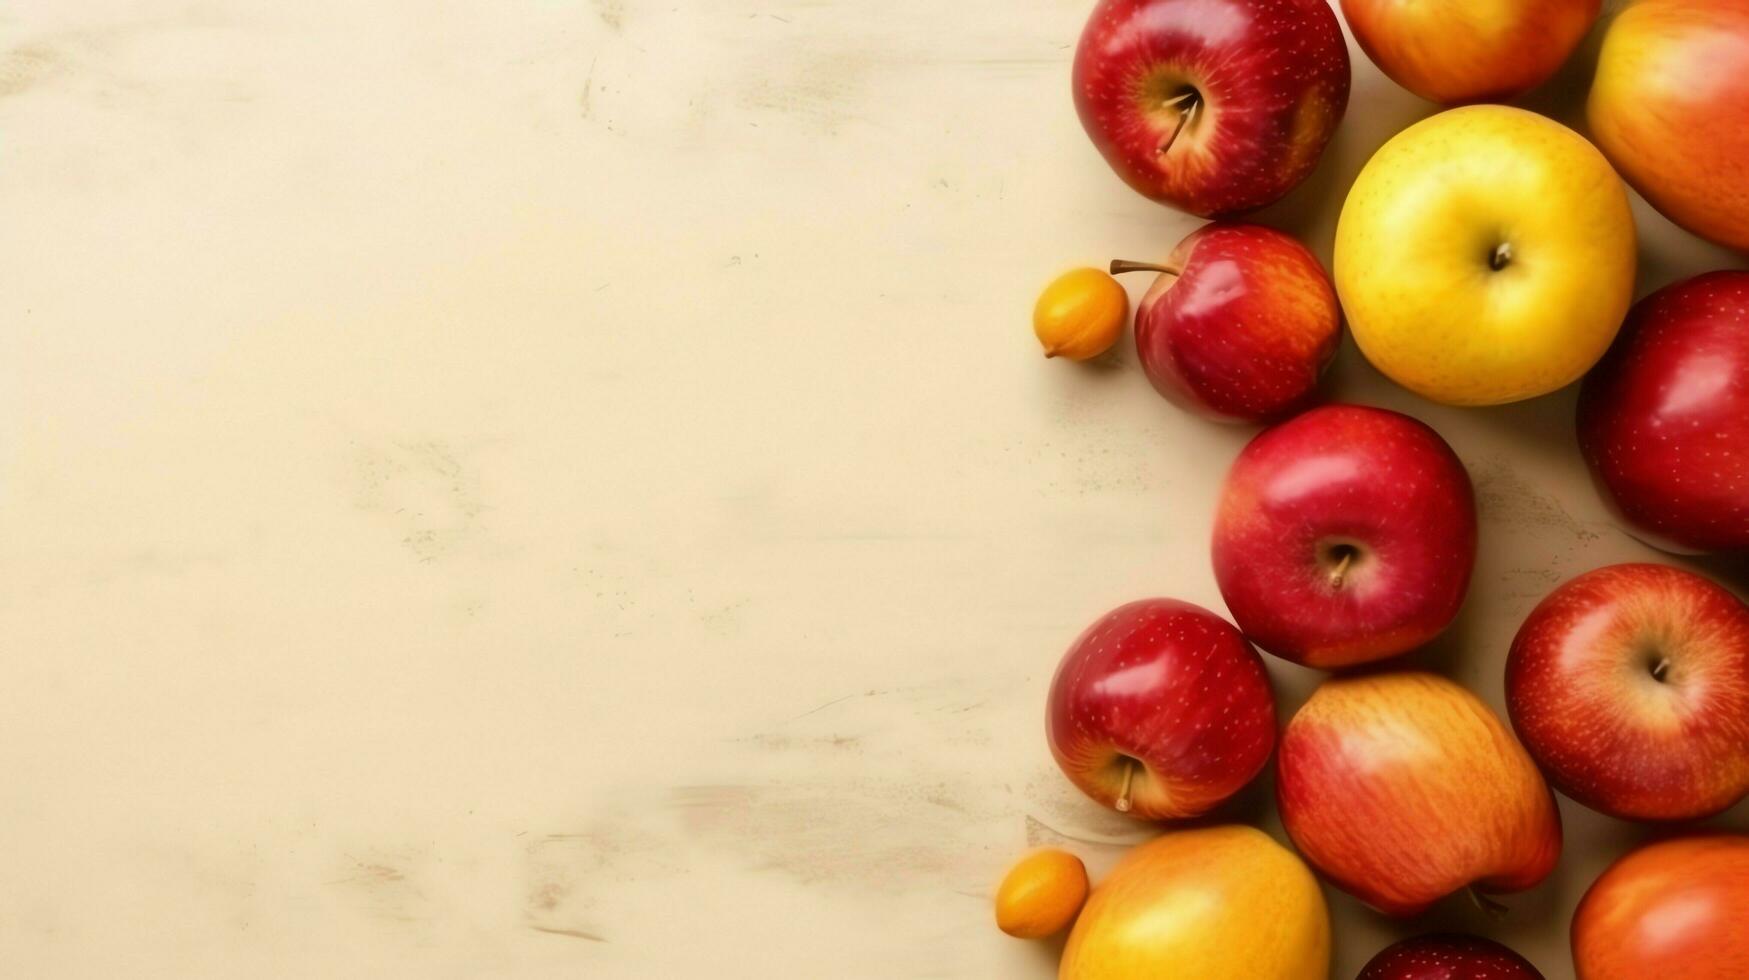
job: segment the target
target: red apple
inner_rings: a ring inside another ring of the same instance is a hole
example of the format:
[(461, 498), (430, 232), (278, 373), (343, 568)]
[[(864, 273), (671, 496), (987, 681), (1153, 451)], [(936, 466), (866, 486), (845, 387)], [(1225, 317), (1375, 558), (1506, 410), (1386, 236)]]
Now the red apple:
[(1463, 464), (1439, 435), (1417, 420), (1381, 408), (1330, 404), (1263, 431), (1244, 448), (1228, 474), (1215, 518), (1213, 560), (1216, 581), (1236, 623), (1249, 639), (1268, 652), (1310, 667), (1337, 668), (1399, 655), (1430, 640), (1452, 622), (1464, 600), (1476, 555), (1477, 523), (1473, 489)]
[(1686, 820), (1718, 813), (1749, 793), (1749, 609), (1729, 591), (1696, 574), (1657, 564), (1622, 564), (1595, 570), (1561, 585), (1538, 605), (1518, 631), (1507, 662), (1506, 689), (1510, 717), (1519, 736), (1557, 789), (1593, 809), (1624, 819)]
[(1749, 4), (1739, 0), (1637, 0), (1623, 9), (1606, 32), (1587, 109), (1592, 137), (1626, 180), (1663, 214), (1686, 229), (1722, 245), (1749, 251)]
[(1478, 936), (1459, 934), (1437, 934), (1414, 937), (1397, 942), (1380, 952), (1362, 970), (1355, 980), (1544, 980), (1543, 976), (1534, 966), (1508, 947)]
[(1671, 285), (1635, 305), (1615, 343), (1583, 383), (1577, 414), (1578, 443), (1601, 493), (1633, 534), (1658, 547), (1677, 552), (1749, 552), (1749, 271), (1720, 271)]
[(1112, 273), (1147, 270), (1161, 273), (1140, 304), (1135, 321), (1136, 342), (1142, 366), (1157, 391), (1181, 407), (1219, 421), (1261, 422), (1290, 414), (1309, 402), (1340, 341), (1341, 319), (1333, 286), (1318, 259), (1293, 237), (1260, 225), (1210, 224), (1188, 236), (1162, 266), (1114, 261)]
[(1341, 888), (1388, 916), (1414, 916), (1445, 895), (1470, 886), (1482, 891), (1509, 892), (1533, 887), (1554, 869), (1561, 847), (1561, 826), (1552, 793), (1528, 754), (1486, 704), (1458, 684), (1431, 674), (1407, 672), (1327, 679), (1290, 721), (1281, 738), (1277, 767), (1277, 798), (1284, 827), (1303, 856)]
[(1671, 839), (1639, 848), (1615, 862), (1589, 889), (1575, 913), (1571, 932), (1574, 962), (1579, 980), (1742, 980), (1749, 966), (1749, 837), (1729, 833)]
[(1205, 218), (1232, 214), (1271, 204), (1303, 181), (1314, 168), (1347, 106), (1351, 66), (1340, 27), (1326, 0), (1101, 0), (1092, 12), (1078, 45), (1073, 72), (1074, 98), (1083, 127), (1114, 170), (1137, 192)]
[(1507, 0), (1501, 3), (1472, 0), (1340, 0), (1344, 16), (1362, 49), (1393, 80), (1421, 97), (1446, 104), (1505, 101), (1537, 87), (1554, 75), (1588, 32), (1600, 12), (1601, 0)]
[(1062, 770), (1077, 787), (1100, 803), (1149, 820), (1183, 819), (1203, 814), (1241, 789), (1264, 767), (1275, 743), (1275, 709), (1271, 688), (1260, 656), (1231, 624), (1197, 605), (1166, 599), (1131, 602), (1106, 615), (1077, 638), (1060, 663), (1050, 689), (1046, 719), (1049, 747)]

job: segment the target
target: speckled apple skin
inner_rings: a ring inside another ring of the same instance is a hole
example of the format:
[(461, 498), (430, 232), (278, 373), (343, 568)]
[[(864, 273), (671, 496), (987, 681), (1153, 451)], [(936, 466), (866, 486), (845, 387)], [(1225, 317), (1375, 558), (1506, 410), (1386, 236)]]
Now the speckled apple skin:
[(1544, 980), (1543, 974), (1517, 953), (1504, 945), (1481, 937), (1463, 934), (1436, 934), (1409, 938), (1398, 942), (1381, 951), (1362, 970), (1355, 980)]
[(1138, 307), (1134, 330), (1140, 362), (1156, 390), (1178, 406), (1218, 421), (1257, 422), (1276, 420), (1307, 406), (1341, 341), (1341, 319), (1334, 289), (1318, 258), (1291, 236), (1260, 225), (1216, 223), (1193, 232), (1173, 252), (1166, 265), (1182, 270), (1180, 275), (1162, 274)]
[(1749, 964), (1749, 837), (1732, 834), (1713, 834), (1671, 839), (1639, 848), (1615, 862), (1588, 890), (1574, 915), (1571, 933), (1575, 969), (1579, 980), (1743, 980)]
[[(1561, 585), (1537, 606), (1519, 629), (1507, 661), (1506, 690), (1509, 713), (1516, 732), (1557, 789), (1588, 807), (1628, 820), (1695, 820), (1724, 810), (1749, 793), (1749, 609), (1729, 591), (1699, 575), (1664, 565), (1636, 563), (1599, 568)], [(1660, 657), (1669, 661), (1663, 681), (1653, 678), (1650, 668)]]
[(1713, 272), (1664, 288), (1636, 304), (1614, 345), (1583, 383), (1577, 414), (1579, 447), (1605, 500), (1634, 534), (1655, 546), (1680, 553), (1749, 552), (1749, 271)]
[[(1242, 451), (1226, 478), (1215, 520), (1212, 554), (1216, 580), (1235, 622), (1250, 640), (1270, 653), (1310, 667), (1339, 668), (1396, 656), (1431, 640), (1449, 625), (1461, 608), (1473, 570), (1477, 543), (1477, 516), (1472, 485), (1463, 464), (1438, 434), (1416, 419), (1380, 408), (1329, 404), (1263, 431)], [(1332, 587), (1322, 551), (1331, 541), (1350, 542), (1365, 548), (1339, 589)]]
[(1528, 754), (1486, 704), (1458, 684), (1430, 673), (1405, 672), (1331, 678), (1320, 686), (1283, 731), (1277, 762), (1277, 797), (1282, 823), (1303, 857), (1338, 886), (1386, 915), (1405, 917), (1419, 914), (1435, 901), (1469, 885), (1491, 892), (1514, 892), (1537, 885), (1555, 867), (1561, 848), (1561, 826), (1553, 795)]
[[(1326, 0), (1103, 0), (1093, 10), (1078, 45), (1073, 71), (1073, 93), (1082, 125), (1107, 162), (1134, 189), (1151, 198), (1203, 217), (1225, 216), (1261, 207), (1284, 196), (1312, 172), (1346, 108), (1352, 70), (1338, 20)], [(1163, 155), (1159, 152), (1179, 120), (1179, 111), (1161, 104), (1187, 85), (1202, 95), (1203, 106)]]
[(1131, 815), (1148, 821), (1198, 817), (1240, 790), (1265, 767), (1277, 738), (1273, 695), (1261, 657), (1230, 623), (1200, 606), (1169, 599), (1148, 599), (1120, 606), (1089, 627), (1066, 652), (1054, 677), (1047, 703), (1047, 737), (1054, 758), (1071, 781), (1096, 801), (1112, 807), (1121, 793), (1124, 755), (1145, 764), (1133, 777)]

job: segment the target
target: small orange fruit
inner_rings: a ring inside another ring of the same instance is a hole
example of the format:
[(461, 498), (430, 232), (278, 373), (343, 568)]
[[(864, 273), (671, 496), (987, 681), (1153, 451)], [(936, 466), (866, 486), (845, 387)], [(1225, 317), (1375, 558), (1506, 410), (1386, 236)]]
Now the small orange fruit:
[(1034, 939), (1048, 937), (1063, 930), (1072, 924), (1087, 898), (1090, 888), (1084, 863), (1074, 855), (1060, 850), (1044, 849), (1028, 855), (1011, 868), (1000, 885), (995, 899), (996, 921), (1002, 931), (1017, 938)]
[(1033, 316), (1034, 330), (1048, 357), (1063, 357), (1081, 362), (1097, 356), (1113, 346), (1121, 334), (1129, 309), (1128, 296), (1123, 287), (1108, 273), (1095, 268), (1078, 268), (1065, 273), (1046, 287), (1035, 305)]

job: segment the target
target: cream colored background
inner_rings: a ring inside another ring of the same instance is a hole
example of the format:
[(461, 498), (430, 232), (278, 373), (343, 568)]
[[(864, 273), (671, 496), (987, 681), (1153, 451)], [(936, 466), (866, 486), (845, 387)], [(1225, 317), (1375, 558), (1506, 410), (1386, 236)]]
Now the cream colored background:
[[(1196, 223), (1135, 196), (1108, 173), (1076, 125), (1066, 79), (1086, 0), (372, 0), (16, 0), (0, 9), (0, 674), (8, 705), (0, 715), (0, 963), (15, 977), (1051, 977), (1055, 950), (997, 934), (987, 898), (1006, 863), (1029, 845), (1066, 839), (1098, 869), (1149, 831), (1083, 801), (1056, 772), (1042, 741), (1042, 700), (1057, 656), (1082, 626), (1118, 601), (1164, 593), (1219, 607), (1204, 548), (1218, 478), (1249, 432), (1190, 420), (1151, 394), (1129, 354), (1084, 369), (1041, 359), (1026, 326), (1035, 290), (1067, 265), (1161, 256)], [(1476, 477), (1486, 536), (1469, 608), (1447, 640), (1418, 657), (1498, 701), (1504, 647), (1523, 613), (1564, 575), (1649, 553), (1609, 526), (1569, 436), (1572, 392), (1494, 412), (1436, 409), (1386, 385), (1348, 349), (1334, 374), (1338, 395), (1413, 411), (1447, 434)], [(1639, 832), (1563, 804), (1571, 836), (1559, 874), (1492, 925), (1458, 901), (1419, 923), (1389, 924), (1334, 893), (1341, 978), (1394, 935), (1436, 925), (1482, 928), (1566, 977), (1565, 922), (1584, 885)], [(1357, 57), (1354, 105), (1322, 170), (1263, 220), (1301, 233), (1326, 257), (1343, 188), (1378, 143), (1429, 110)], [(1647, 251), (1641, 289), (1736, 261), (1641, 210)], [(1589, 54), (1534, 106), (1574, 119)], [(1273, 662), (1285, 711), (1302, 700), (1315, 675)], [(1259, 791), (1230, 813), (1279, 831)]]

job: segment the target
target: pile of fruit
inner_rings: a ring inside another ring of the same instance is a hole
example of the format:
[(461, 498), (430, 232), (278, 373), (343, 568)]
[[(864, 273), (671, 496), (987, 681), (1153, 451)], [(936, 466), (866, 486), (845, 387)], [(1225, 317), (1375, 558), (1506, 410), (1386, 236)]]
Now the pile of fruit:
[[(1133, 849), (1095, 889), (1075, 856), (1048, 850), (1022, 859), (997, 893), (997, 923), (1013, 936), (1044, 937), (1069, 928), (1061, 978), (1328, 978), (1332, 932), (1318, 876), (1387, 916), (1413, 917), (1454, 892), (1506, 894), (1538, 885), (1561, 860), (1562, 829), (1553, 791), (1617, 819), (1655, 823), (1668, 832), (1617, 860), (1586, 893), (1570, 926), (1574, 967), (1582, 979), (1749, 978), (1749, 837), (1684, 829), (1749, 795), (1749, 606), (1710, 579), (1664, 563), (1601, 567), (1556, 587), (1522, 623), (1504, 677), (1510, 724), (1452, 680), (1382, 664), (1441, 635), (1464, 605), (1478, 545), (1476, 502), (1464, 464), (1435, 430), (1380, 407), (1318, 403), (1319, 384), (1347, 325), (1364, 357), (1414, 394), (1445, 405), (1495, 405), (1544, 395), (1582, 379), (1575, 440), (1605, 500), (1631, 534), (1671, 553), (1749, 555), (1749, 271), (1719, 271), (1677, 283), (1633, 304), (1638, 242), (1625, 180), (1674, 223), (1715, 243), (1749, 251), (1749, 0), (1633, 0), (1607, 27), (1587, 108), (1589, 138), (1532, 112), (1496, 104), (1549, 80), (1599, 19), (1599, 0), (1340, 0), (1359, 45), (1396, 82), (1450, 108), (1405, 129), (1375, 154), (1346, 194), (1334, 242), (1333, 277), (1306, 246), (1277, 230), (1223, 220), (1281, 199), (1312, 171), (1347, 108), (1351, 68), (1341, 29), (1327, 0), (1100, 0), (1076, 50), (1072, 88), (1083, 126), (1118, 176), (1146, 196), (1211, 220), (1159, 263), (1113, 262), (1112, 271), (1156, 274), (1133, 318), (1140, 365), (1162, 396), (1209, 419), (1266, 425), (1230, 466), (1214, 519), (1212, 571), (1231, 618), (1170, 598), (1129, 602), (1092, 624), (1064, 655), (1048, 694), (1048, 743), (1064, 775), (1093, 800), (1144, 821), (1203, 818), (1273, 764), (1278, 813), (1294, 852), (1254, 828), (1196, 823)], [(1049, 355), (1085, 361), (1115, 344), (1129, 316), (1127, 292), (1103, 270), (1077, 269), (1048, 286), (1035, 308), (1034, 329)], [(1379, 953), (1362, 978), (1539, 978), (1529, 962), (1487, 938), (1445, 935), (1407, 939)], [(1260, 651), (1331, 674), (1283, 727)]]

